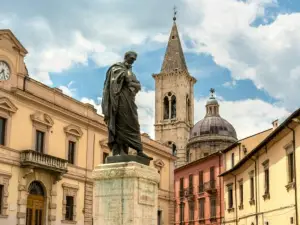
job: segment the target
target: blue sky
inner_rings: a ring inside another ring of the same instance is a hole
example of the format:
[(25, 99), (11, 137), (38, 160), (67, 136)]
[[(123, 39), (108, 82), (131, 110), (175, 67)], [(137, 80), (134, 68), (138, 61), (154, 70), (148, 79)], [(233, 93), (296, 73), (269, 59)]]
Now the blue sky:
[(134, 66), (134, 70), (143, 85), (143, 90), (138, 101), (141, 128), (153, 137), (154, 105), (154, 81), (151, 75), (160, 71), (169, 33), (172, 25), (172, 9), (175, 3), (178, 9), (177, 23), (189, 71), (197, 80), (195, 87), (195, 123), (204, 116), (204, 106), (211, 87), (215, 88), (221, 105), (221, 115), (234, 125), (240, 138), (270, 127), (273, 120), (281, 119), (300, 106), (300, 101), (297, 95), (300, 82), (300, 66), (296, 59), (300, 56), (300, 0), (246, 0), (242, 1), (230, 0), (167, 0), (162, 3), (157, 0), (141, 2), (137, 0), (131, 2), (118, 0), (110, 1), (103, 0), (62, 2), (55, 0), (50, 3), (41, 4), (34, 0), (29, 4), (24, 1), (20, 5), (13, 1), (5, 2), (1, 9), (0, 28), (10, 28), (29, 51), (26, 61), (30, 76), (52, 87), (59, 87), (67, 94), (79, 100), (92, 103), (101, 112), (99, 105), (106, 71), (109, 65), (122, 59), (124, 52), (134, 50), (138, 52), (138, 59)]

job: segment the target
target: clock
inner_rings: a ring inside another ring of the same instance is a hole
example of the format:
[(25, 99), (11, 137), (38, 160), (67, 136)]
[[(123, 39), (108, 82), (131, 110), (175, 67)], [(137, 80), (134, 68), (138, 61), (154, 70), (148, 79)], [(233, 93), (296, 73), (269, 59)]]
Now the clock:
[(11, 72), (8, 64), (4, 61), (0, 61), (0, 81), (7, 80), (10, 78)]

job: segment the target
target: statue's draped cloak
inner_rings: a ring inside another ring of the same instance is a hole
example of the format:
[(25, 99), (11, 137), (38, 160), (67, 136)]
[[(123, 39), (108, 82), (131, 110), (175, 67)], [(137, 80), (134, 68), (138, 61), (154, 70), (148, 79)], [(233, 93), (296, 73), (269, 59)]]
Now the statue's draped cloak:
[(107, 123), (109, 132), (108, 139), (108, 146), (112, 148), (113, 143), (126, 144), (130, 147), (139, 151), (143, 149), (142, 148), (140, 133), (140, 128), (139, 124), (138, 119), (137, 107), (135, 103), (135, 94), (130, 90), (128, 86), (128, 82), (126, 78), (128, 75), (128, 68), (122, 63), (116, 63), (109, 68), (106, 74), (106, 79), (104, 84), (102, 104), (102, 113), (104, 114), (104, 118)]

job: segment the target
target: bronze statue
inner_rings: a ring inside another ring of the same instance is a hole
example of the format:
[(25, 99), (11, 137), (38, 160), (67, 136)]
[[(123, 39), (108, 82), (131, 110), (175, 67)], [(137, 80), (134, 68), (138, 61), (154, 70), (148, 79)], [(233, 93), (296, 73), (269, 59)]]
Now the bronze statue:
[(152, 160), (152, 158), (143, 153), (143, 148), (140, 133), (140, 127), (138, 119), (137, 107), (135, 103), (135, 96), (141, 89), (141, 85), (132, 71), (132, 65), (137, 57), (137, 53), (130, 51), (124, 55), (124, 62), (114, 63), (108, 70), (106, 74), (106, 81), (105, 79), (102, 100), (102, 112), (104, 115), (104, 120), (108, 127), (108, 146), (112, 151), (114, 156), (119, 155), (128, 155), (129, 146), (137, 151), (137, 155)]

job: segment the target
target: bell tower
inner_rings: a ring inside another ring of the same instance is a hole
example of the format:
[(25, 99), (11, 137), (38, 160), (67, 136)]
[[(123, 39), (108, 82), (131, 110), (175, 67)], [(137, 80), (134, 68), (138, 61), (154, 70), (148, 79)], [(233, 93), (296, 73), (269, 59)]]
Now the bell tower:
[(173, 23), (160, 73), (152, 75), (155, 80), (155, 139), (172, 147), (173, 154), (177, 156), (176, 167), (184, 165), (186, 162), (186, 145), (188, 141), (190, 133), (190, 129), (192, 128), (194, 119), (194, 84), (196, 83), (196, 79), (189, 74), (182, 48), (176, 22), (176, 11), (174, 11)]

